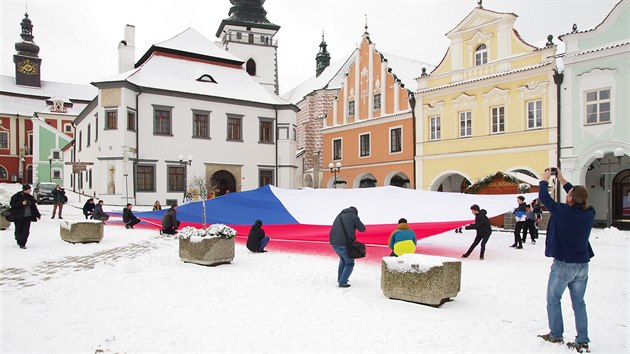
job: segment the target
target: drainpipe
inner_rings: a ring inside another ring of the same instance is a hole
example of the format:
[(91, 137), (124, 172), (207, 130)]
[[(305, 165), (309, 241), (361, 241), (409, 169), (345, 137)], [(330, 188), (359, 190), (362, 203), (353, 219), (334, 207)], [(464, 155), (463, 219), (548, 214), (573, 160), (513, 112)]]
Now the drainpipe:
[(412, 165), (413, 169), (413, 189), (416, 189), (417, 185), (416, 176), (416, 121), (415, 110), (416, 102), (415, 95), (411, 91), (409, 101), (412, 113), (412, 122), (413, 144), (413, 161)]
[[(561, 86), (563, 82), (564, 74), (558, 72), (555, 68), (553, 78), (556, 85), (557, 104), (556, 108), (557, 112), (557, 140), (556, 144), (557, 154), (557, 168), (561, 168), (561, 160), (560, 156), (561, 152), (561, 106)], [(557, 186), (556, 191), (556, 200), (560, 202), (560, 191), (562, 186)]]
[(275, 186), (278, 187), (278, 151), (279, 153), (278, 146), (278, 106), (274, 104), (275, 116), (275, 124), (276, 128), (275, 141)]
[(139, 124), (139, 119), (140, 115), (139, 106), (139, 97), (142, 93), (142, 90), (139, 86), (139, 91), (136, 97), (136, 123), (135, 121), (136, 129), (136, 157), (133, 162), (132, 174), (133, 188), (133, 195), (135, 203), (137, 203), (137, 181), (136, 174), (137, 166), (139, 158), (139, 131), (140, 133)]

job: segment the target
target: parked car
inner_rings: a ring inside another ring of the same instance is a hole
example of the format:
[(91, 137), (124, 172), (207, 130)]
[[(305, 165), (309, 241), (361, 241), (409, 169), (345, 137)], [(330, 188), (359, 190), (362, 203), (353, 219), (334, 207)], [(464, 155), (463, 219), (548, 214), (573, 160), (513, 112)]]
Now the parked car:
[(53, 204), (53, 198), (52, 191), (56, 188), (56, 183), (46, 182), (37, 183), (33, 192), (33, 195), (37, 203), (41, 204), (48, 203)]

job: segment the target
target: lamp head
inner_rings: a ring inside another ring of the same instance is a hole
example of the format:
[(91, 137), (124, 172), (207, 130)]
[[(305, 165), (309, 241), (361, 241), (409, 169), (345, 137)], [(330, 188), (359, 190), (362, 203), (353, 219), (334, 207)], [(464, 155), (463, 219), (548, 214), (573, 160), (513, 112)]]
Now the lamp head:
[(625, 153), (624, 149), (619, 147), (620, 148), (616, 148), (613, 153), (614, 153), (614, 156), (619, 158), (625, 155)]
[(335, 168), (334, 167), (334, 165), (332, 162), (328, 164), (328, 168), (331, 169)]
[(604, 152), (601, 150), (597, 150), (594, 152), (594, 156), (596, 159), (600, 159), (604, 157)]

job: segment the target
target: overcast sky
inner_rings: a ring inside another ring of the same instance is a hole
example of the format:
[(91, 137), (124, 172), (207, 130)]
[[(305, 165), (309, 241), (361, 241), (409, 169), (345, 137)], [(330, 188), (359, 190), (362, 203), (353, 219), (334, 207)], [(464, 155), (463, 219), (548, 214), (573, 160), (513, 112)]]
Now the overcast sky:
[[(1, 74), (14, 76), (14, 43), (20, 40), (20, 23), (27, 7), (33, 26), (34, 41), (41, 49), (43, 80), (80, 83), (84, 84), (117, 74), (117, 45), (123, 38), (125, 24), (133, 24), (136, 29), (136, 61), (140, 58), (151, 45), (171, 38), (191, 26), (208, 38), (216, 40), (215, 34), (222, 19), (227, 18), (231, 4), (229, 0), (154, 0), (116, 0), (52, 1), (0, 0)], [(284, 93), (315, 74), (315, 59), (324, 29), (332, 62), (346, 55), (357, 46), (364, 29), (366, 14), (371, 38), (379, 51), (438, 65), (450, 43), (445, 35), (477, 6), (477, 0), (267, 0), (264, 5), (269, 20), (282, 27), (276, 37), (279, 41), (279, 70), (280, 92)], [(570, 32), (573, 23), (577, 23), (579, 31), (597, 26), (616, 4), (616, 0), (486, 0), (482, 3), (485, 9), (501, 12), (512, 12), (519, 16), (514, 26), (524, 40), (535, 45), (543, 45), (548, 34), (553, 34), (555, 43), (558, 35)]]

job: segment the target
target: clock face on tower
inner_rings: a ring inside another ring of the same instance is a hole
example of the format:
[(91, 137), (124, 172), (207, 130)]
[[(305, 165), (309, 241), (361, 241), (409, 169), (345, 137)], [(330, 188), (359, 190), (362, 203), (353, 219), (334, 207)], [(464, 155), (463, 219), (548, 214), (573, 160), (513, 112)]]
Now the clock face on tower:
[(27, 59), (26, 59), (19, 62), (18, 61), (18, 66), (17, 68), (18, 72), (28, 75), (35, 75), (39, 73), (39, 68), (37, 64)]

